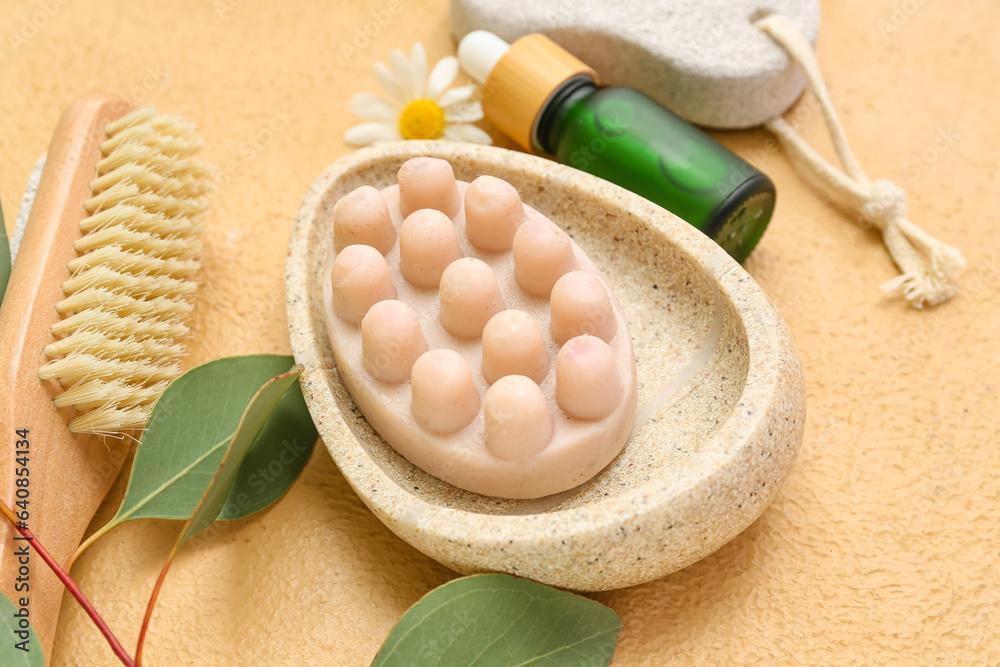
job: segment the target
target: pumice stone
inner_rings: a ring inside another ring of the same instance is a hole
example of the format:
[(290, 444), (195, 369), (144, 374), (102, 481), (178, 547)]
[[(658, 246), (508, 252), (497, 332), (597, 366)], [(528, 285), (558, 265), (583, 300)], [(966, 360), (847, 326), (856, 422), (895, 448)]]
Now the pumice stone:
[(523, 204), (516, 189), (498, 177), (480, 176), (470, 183), (457, 181), (448, 161), (420, 156), (406, 161), (397, 172), (398, 183), (380, 191), (365, 184), (342, 197), (336, 204), (324, 296), (331, 343), (339, 373), (357, 407), (382, 438), (410, 462), (456, 487), (485, 495), (518, 499), (538, 498), (571, 489), (591, 479), (617, 456), (628, 439), (637, 404), (636, 370), (631, 337), (621, 306), (596, 266), (564, 230), (537, 211)]
[(819, 0), (636, 0), (614, 3), (603, 0), (578, 0), (556, 3), (533, 0), (450, 0), (451, 30), (457, 42), (474, 30), (488, 30), (510, 43), (529, 33), (542, 33), (597, 71), (604, 85), (633, 87), (646, 93), (670, 110), (695, 124), (720, 129), (743, 129), (759, 125), (786, 111), (805, 89), (805, 77), (780, 47), (753, 22), (775, 12), (788, 18), (814, 43), (820, 28)]

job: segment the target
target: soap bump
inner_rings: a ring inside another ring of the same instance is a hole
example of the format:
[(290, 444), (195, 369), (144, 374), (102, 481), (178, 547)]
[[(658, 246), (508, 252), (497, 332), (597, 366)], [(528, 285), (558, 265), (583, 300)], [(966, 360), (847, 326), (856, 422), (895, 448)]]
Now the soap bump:
[(559, 345), (574, 337), (585, 334), (593, 335), (609, 343), (613, 340), (617, 330), (617, 321), (608, 292), (600, 278), (596, 275), (579, 271), (574, 271), (565, 274), (557, 280), (550, 295), (551, 307), (551, 333), (554, 341)]
[(457, 337), (465, 339), (476, 339), (480, 337), (487, 323), (495, 315), (504, 309), (504, 304), (497, 278), (492, 268), (481, 260), (474, 258), (462, 258), (450, 263), (443, 273), (440, 282), (440, 321), (445, 330)]
[(540, 385), (548, 374), (550, 363), (542, 330), (537, 321), (528, 313), (517, 310), (506, 310), (494, 316), (487, 324), (482, 335), (482, 373), (487, 382), (492, 383), (507, 375), (524, 375)]
[(480, 412), (480, 398), (470, 369), (464, 358), (454, 350), (436, 349), (424, 353), (413, 365), (411, 373), (411, 386), (412, 390), (411, 411), (415, 421), (423, 428), (441, 434), (453, 433), (469, 425)]
[(454, 226), (450, 218), (438, 210), (426, 208), (414, 212), (403, 221), (400, 230), (400, 270), (407, 281), (419, 287), (432, 288), (438, 287), (443, 272), (452, 262), (462, 257), (462, 253)]
[(509, 461), (526, 461), (540, 452), (548, 445), (554, 433), (554, 425), (545, 396), (537, 384), (527, 376), (509, 375), (500, 379), (487, 390), (484, 402), (485, 432), (486, 445), (498, 459)]
[(527, 292), (536, 296), (548, 297), (556, 281), (564, 274), (576, 268), (576, 259), (570, 239), (557, 225), (545, 219), (534, 219), (526, 222), (519, 227), (513, 238), (514, 273), (517, 284)]
[(510, 250), (515, 233), (526, 217), (524, 206), (516, 189), (506, 181), (489, 175), (483, 175), (475, 179), (466, 190), (465, 201), (466, 234), (470, 242), (479, 249), (488, 252), (502, 252)]
[(361, 334), (363, 365), (368, 374), (382, 382), (391, 384), (401, 382), (409, 378), (413, 364), (428, 348), (418, 317), (411, 307), (397, 300), (384, 300), (373, 305), (363, 319), (361, 325)]
[(383, 255), (374, 247), (367, 245), (349, 245), (337, 255), (331, 270), (331, 279), (334, 310), (338, 317), (355, 325), (359, 324), (371, 307), (377, 302), (388, 299), (396, 299), (397, 291), (392, 281), (390, 269)]
[(556, 359), (556, 399), (560, 408), (572, 417), (583, 420), (599, 420), (611, 413), (622, 399), (622, 386), (613, 351), (602, 339), (588, 335), (582, 335), (569, 340), (560, 350)]
[(399, 189), (400, 211), (405, 218), (419, 209), (431, 208), (440, 211), (450, 219), (455, 217), (461, 208), (462, 201), (451, 164), (445, 160), (427, 157), (417, 157), (407, 161), (402, 165), (397, 174)]
[(364, 185), (341, 198), (334, 207), (334, 248), (339, 253), (349, 245), (362, 244), (373, 247), (383, 255), (387, 254), (394, 246), (396, 241), (396, 231), (393, 225), (386, 202), (379, 191), (372, 186)]

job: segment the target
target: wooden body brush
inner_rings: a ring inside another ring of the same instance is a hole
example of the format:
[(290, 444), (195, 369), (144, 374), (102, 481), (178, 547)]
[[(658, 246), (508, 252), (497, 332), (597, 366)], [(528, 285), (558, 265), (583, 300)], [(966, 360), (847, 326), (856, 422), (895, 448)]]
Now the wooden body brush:
[[(193, 158), (202, 147), (190, 125), (147, 109), (136, 111), (118, 97), (94, 95), (77, 100), (65, 111), (54, 132), (0, 314), (0, 495), (60, 563), (66, 564), (118, 473), (130, 445), (166, 384), (179, 373), (182, 348), (175, 342), (188, 331), (182, 322), (191, 307), (199, 244), (196, 237), (209, 170)], [(15, 540), (16, 533), (5, 521), (0, 529), (0, 589), (18, 606), (26, 598), (30, 621), (47, 657), (51, 653), (63, 586), (32, 550), (24, 568), (24, 541)]]

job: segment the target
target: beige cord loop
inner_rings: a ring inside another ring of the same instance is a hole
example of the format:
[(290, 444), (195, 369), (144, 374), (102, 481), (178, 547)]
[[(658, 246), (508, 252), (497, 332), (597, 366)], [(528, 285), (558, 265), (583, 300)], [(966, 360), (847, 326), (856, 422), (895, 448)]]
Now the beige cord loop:
[(765, 127), (775, 134), (794, 159), (815, 178), (834, 202), (858, 210), (864, 220), (880, 229), (889, 252), (901, 272), (900, 276), (882, 285), (880, 289), (893, 296), (903, 296), (916, 308), (922, 308), (924, 304), (937, 305), (958, 293), (957, 277), (965, 267), (966, 261), (960, 251), (935, 239), (907, 219), (906, 193), (901, 187), (888, 180), (871, 181), (862, 169), (850, 148), (824, 83), (814, 51), (808, 41), (791, 21), (779, 15), (769, 15), (754, 24), (786, 50), (790, 56), (805, 72), (812, 92), (818, 101), (843, 168), (843, 172), (823, 158), (780, 116), (766, 123)]

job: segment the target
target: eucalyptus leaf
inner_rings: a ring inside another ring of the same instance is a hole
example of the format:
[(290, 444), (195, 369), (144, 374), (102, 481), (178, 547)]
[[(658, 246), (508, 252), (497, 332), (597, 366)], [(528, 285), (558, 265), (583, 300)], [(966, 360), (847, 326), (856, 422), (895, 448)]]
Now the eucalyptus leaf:
[(271, 415), (288, 390), (298, 383), (298, 379), (304, 369), (301, 365), (296, 365), (289, 371), (270, 380), (258, 390), (246, 408), (216, 473), (191, 516), (177, 542), (176, 550), (183, 542), (212, 524), (221, 513), (237, 478), (241, 464)]
[(164, 564), (153, 590), (140, 631), (135, 658), (135, 665), (141, 664), (142, 650), (154, 608), (167, 573), (176, 555), (186, 541), (212, 524), (220, 514), (232, 489), (242, 463), (254, 442), (263, 429), (269, 417), (290, 387), (295, 384), (304, 369), (302, 365), (295, 365), (291, 370), (268, 381), (256, 392), (243, 412), (235, 432), (228, 444), (224, 457), (176, 541), (167, 560)]
[(302, 395), (301, 386), (296, 382), (280, 400), (241, 464), (230, 493), (218, 518), (224, 520), (238, 519), (264, 509), (282, 497), (302, 471), (309, 459), (319, 436)]
[[(126, 521), (144, 518), (189, 519), (216, 472), (247, 408), (259, 388), (275, 377), (288, 371), (294, 362), (292, 357), (283, 355), (253, 355), (218, 359), (189, 370), (169, 385), (155, 406), (137, 450), (125, 496), (115, 517), (80, 546), (77, 555), (102, 535)], [(264, 508), (282, 496), (306, 464), (318, 436), (302, 396), (300, 387), (296, 384), (261, 416), (267, 419), (246, 458), (246, 466), (240, 468), (219, 518), (237, 519)]]
[(8, 237), (6, 231), (2, 208), (0, 204), (0, 305), (2, 303), (11, 272), (12, 264)]
[(595, 667), (608, 665), (614, 653), (622, 622), (613, 610), (595, 601), (510, 575), (484, 574), (456, 579), (430, 592), (409, 609), (393, 629), (375, 659), (373, 667), (417, 667), (437, 665), (461, 665), (470, 667), (503, 666), (541, 666)]
[[(22, 609), (27, 609), (29, 614), (26, 628), (21, 627), (20, 618), (15, 616), (21, 608), (0, 592), (0, 625), (3, 629), (0, 633), (0, 664), (4, 667), (45, 667), (45, 659), (37, 637), (30, 625), (30, 602)], [(22, 650), (19, 646), (23, 646), (26, 650)]]

